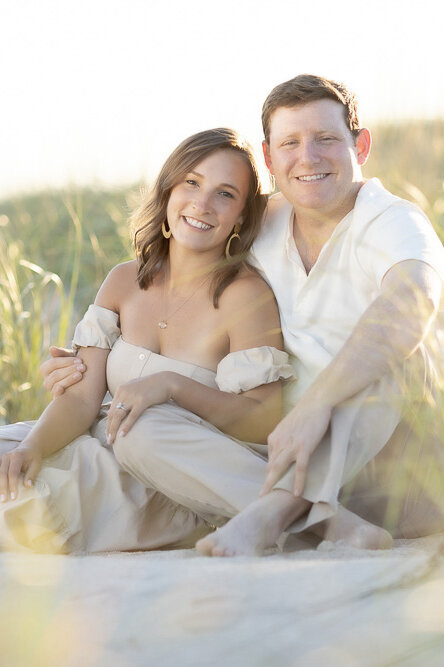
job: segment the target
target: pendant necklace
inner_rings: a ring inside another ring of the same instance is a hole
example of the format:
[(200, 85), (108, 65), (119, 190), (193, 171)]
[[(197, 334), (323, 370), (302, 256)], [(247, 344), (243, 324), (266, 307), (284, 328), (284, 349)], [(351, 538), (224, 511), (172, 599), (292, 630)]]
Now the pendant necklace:
[[(209, 279), (211, 274), (208, 274), (205, 278), (191, 294), (191, 295), (186, 298), (174, 311), (158, 322), (158, 327), (161, 329), (166, 329), (168, 325), (168, 321), (184, 306), (185, 306), (187, 302), (191, 300), (191, 299), (205, 283)], [(164, 302), (165, 300), (165, 294), (166, 290), (164, 285)]]

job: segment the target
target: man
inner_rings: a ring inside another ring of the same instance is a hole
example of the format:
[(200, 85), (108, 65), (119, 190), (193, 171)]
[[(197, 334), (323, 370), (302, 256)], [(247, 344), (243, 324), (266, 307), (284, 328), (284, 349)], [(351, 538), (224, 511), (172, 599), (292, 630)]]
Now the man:
[[(301, 75), (274, 88), (263, 106), (264, 158), (282, 192), (270, 200), (263, 232), (254, 247), (254, 262), (273, 288), (279, 305), (286, 348), (294, 355), (298, 381), (287, 391), (288, 414), (270, 436), (268, 469), (262, 497), (214, 534), (204, 539), (198, 547), (205, 554), (247, 553), (274, 542), (278, 533), (297, 518), (299, 531), (330, 521), (330, 538), (344, 538), (364, 546), (386, 546), (390, 535), (343, 510), (337, 511), (340, 491), (347, 506), (396, 535), (414, 536), (442, 528), (440, 485), (425, 509), (423, 483), (440, 454), (439, 443), (416, 432), (402, 414), (407, 401), (404, 382), (420, 394), (414, 405), (423, 412), (426, 391), (435, 391), (427, 365), (429, 358), (424, 341), (439, 308), (444, 270), (444, 251), (428, 220), (416, 207), (386, 192), (376, 179), (365, 183), (361, 171), (372, 145), (369, 130), (360, 127), (354, 97), (341, 85), (313, 75)], [(422, 457), (427, 462), (419, 479), (414, 479), (410, 467)], [(59, 391), (73, 380), (57, 377), (65, 371), (55, 370), (49, 384), (58, 379)], [(391, 477), (394, 460), (405, 467), (398, 476)], [(423, 380), (418, 389), (413, 369), (420, 368)], [(53, 370), (57, 362), (47, 363), (43, 370)], [(409, 506), (405, 498), (416, 498)], [(290, 479), (294, 497), (288, 490)]]

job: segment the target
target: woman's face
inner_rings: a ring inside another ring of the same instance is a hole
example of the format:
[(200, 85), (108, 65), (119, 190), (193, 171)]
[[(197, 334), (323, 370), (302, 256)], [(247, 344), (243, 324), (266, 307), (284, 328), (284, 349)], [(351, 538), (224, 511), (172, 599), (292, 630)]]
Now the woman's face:
[(223, 254), (227, 239), (235, 225), (242, 222), (242, 212), (245, 206), (249, 185), (249, 169), (243, 156), (231, 149), (222, 149), (211, 154), (200, 162), (172, 189), (167, 207), (167, 220), (172, 233), (171, 242), (198, 252), (208, 252), (217, 257)]

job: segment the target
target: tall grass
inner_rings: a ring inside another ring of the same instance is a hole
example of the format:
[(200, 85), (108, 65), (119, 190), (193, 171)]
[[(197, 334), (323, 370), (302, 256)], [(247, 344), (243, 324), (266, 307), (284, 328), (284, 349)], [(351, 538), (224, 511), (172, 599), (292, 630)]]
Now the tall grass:
[(1, 329), (0, 346), (0, 420), (13, 422), (24, 418), (31, 419), (38, 417), (48, 402), (48, 396), (42, 385), (38, 367), (46, 354), (49, 343), (64, 345), (71, 323), (79, 273), (82, 236), (80, 219), (72, 207), (68, 204), (74, 231), (74, 241), (65, 260), (71, 265), (71, 278), (67, 290), (58, 274), (46, 270), (40, 266), (23, 258), (21, 244), (11, 239), (6, 216), (2, 216), (2, 236), (0, 240), (0, 325)]
[(418, 205), (430, 219), (442, 241), (444, 242), (444, 120), (415, 121), (393, 124), (385, 124), (377, 127), (372, 131), (373, 145), (369, 160), (364, 169), (364, 175), (368, 177), (378, 176), (385, 187), (399, 196), (407, 199)]
[[(8, 422), (37, 417), (50, 398), (41, 387), (39, 365), (46, 356), (49, 344), (69, 345), (74, 326), (94, 297), (100, 284), (112, 266), (132, 256), (131, 241), (126, 222), (137, 187), (102, 192), (88, 188), (58, 192), (46, 192), (8, 199), (0, 204), (0, 420)], [(365, 170), (365, 177), (378, 176), (386, 187), (396, 194), (412, 200), (425, 210), (440, 236), (444, 240), (444, 120), (379, 126), (373, 131), (374, 141), (372, 153)], [(444, 406), (442, 410), (444, 428)]]

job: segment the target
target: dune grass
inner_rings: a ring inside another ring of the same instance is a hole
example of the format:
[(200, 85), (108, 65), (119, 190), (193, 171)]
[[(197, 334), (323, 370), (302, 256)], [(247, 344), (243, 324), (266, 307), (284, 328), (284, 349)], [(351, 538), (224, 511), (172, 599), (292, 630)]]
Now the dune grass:
[[(138, 193), (138, 186), (112, 190), (74, 189), (63, 191), (48, 191), (6, 199), (0, 205), (0, 423), (38, 417), (50, 398), (40, 384), (39, 365), (46, 356), (49, 344), (69, 345), (75, 323), (80, 319), (110, 268), (132, 256), (131, 239), (127, 224), (128, 214)], [(372, 155), (365, 169), (365, 177), (378, 176), (386, 187), (395, 193), (417, 203), (429, 216), (442, 240), (444, 235), (444, 120), (411, 122), (394, 126), (387, 125), (375, 128)]]

